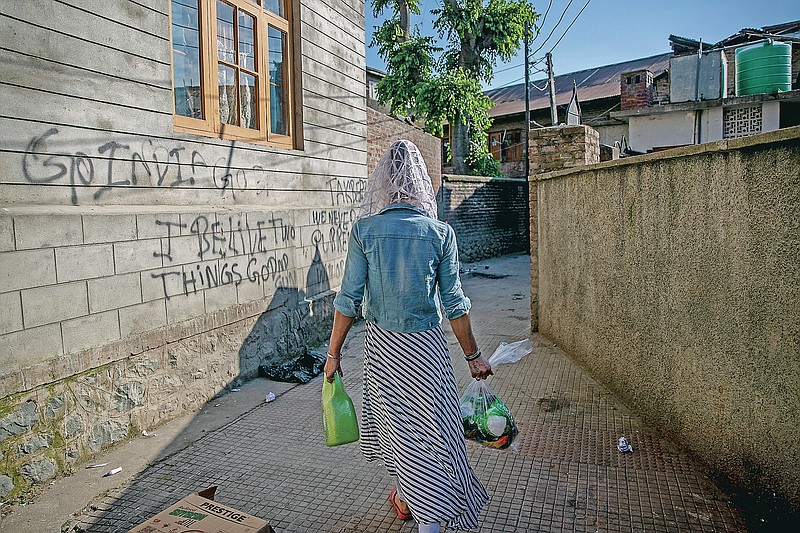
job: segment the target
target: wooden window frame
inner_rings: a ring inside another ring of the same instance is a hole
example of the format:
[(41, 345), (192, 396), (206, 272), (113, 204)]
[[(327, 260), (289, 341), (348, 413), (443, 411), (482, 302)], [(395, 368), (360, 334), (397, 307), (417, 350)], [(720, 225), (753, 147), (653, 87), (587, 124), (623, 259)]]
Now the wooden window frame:
[[(509, 130), (506, 137), (514, 137), (514, 140), (508, 142), (507, 146), (503, 146), (503, 153), (504, 161), (509, 163), (523, 161), (524, 157), (521, 142), (522, 144), (522, 130)], [(519, 137), (518, 141), (515, 139)]]
[(488, 137), (489, 153), (493, 159), (497, 161), (502, 162), (502, 145), (501, 147), (502, 132), (498, 131), (494, 132), (489, 132)]
[[(257, 113), (258, 130), (221, 123), (219, 108), (217, 32), (216, 17), (217, 0), (198, 0), (198, 23), (199, 29), (202, 103), (204, 118), (200, 119), (178, 115), (175, 111), (174, 60), (171, 61), (172, 81), (173, 127), (175, 131), (230, 140), (238, 140), (256, 144), (292, 149), (303, 145), (298, 133), (302, 118), (297, 102), (300, 91), (298, 87), (300, 60), (296, 51), (299, 42), (296, 0), (285, 0), (285, 18), (279, 16), (249, 0), (220, 0), (254, 16), (256, 21), (255, 42), (257, 81)], [(271, 133), (269, 97), (270, 86), (269, 69), (268, 29), (271, 25), (285, 34), (284, 60), (289, 63), (285, 67), (283, 83), (283, 98), (287, 135)], [(172, 51), (172, 30), (170, 30), (170, 46)], [(172, 28), (172, 13), (170, 7), (170, 28)]]
[[(497, 161), (503, 163), (510, 163), (524, 161), (524, 153), (521, 146), (522, 138), (522, 130), (503, 130), (488, 133), (488, 142), (489, 154)], [(507, 141), (508, 136), (520, 136), (520, 142), (511, 142)]]

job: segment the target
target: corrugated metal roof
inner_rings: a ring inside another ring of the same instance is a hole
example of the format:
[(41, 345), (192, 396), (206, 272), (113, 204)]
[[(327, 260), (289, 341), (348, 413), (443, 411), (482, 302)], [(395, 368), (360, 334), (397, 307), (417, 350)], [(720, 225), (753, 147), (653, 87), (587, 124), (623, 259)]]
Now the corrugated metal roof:
[[(800, 35), (800, 21), (794, 21), (766, 27), (762, 28), (743, 28), (738, 32), (716, 43), (703, 43), (703, 49), (707, 50), (723, 48), (745, 44), (749, 42), (762, 40), (766, 38), (785, 37), (795, 37)], [(670, 35), (669, 40), (674, 53), (679, 54), (684, 54), (695, 53), (699, 50), (701, 43), (697, 40), (674, 35)]]
[[(566, 105), (572, 96), (573, 80), (577, 85), (579, 102), (584, 103), (599, 99), (620, 95), (620, 78), (623, 73), (639, 70), (648, 69), (656, 76), (667, 70), (672, 52), (644, 58), (555, 76), (556, 105)], [(495, 104), (488, 114), (493, 117), (525, 112), (525, 83), (484, 91)], [(530, 109), (535, 110), (550, 107), (546, 78), (532, 81), (530, 92)]]

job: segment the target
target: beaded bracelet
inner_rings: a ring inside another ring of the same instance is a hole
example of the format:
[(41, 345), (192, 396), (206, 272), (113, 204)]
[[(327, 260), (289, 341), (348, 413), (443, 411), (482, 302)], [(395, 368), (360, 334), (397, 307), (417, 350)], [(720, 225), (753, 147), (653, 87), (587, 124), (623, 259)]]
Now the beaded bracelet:
[(465, 355), (465, 361), (470, 362), (477, 359), (483, 354), (479, 348), (474, 354), (469, 355)]
[(339, 356), (335, 356), (333, 355), (329, 352), (327, 352), (327, 357), (332, 359), (337, 360), (341, 359), (341, 353)]

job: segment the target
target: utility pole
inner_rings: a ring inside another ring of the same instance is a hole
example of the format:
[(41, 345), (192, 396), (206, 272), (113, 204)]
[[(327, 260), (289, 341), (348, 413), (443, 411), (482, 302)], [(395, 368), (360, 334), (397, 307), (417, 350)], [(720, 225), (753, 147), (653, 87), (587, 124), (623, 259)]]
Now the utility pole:
[(528, 22), (525, 24), (524, 39), (525, 91), (525, 128), (523, 152), (525, 164), (524, 166), (526, 179), (529, 179), (530, 170), (529, 151), (530, 127), (530, 86), (529, 63), (529, 40), (530, 26)]
[(557, 126), (558, 121), (555, 97), (555, 88), (552, 58), (552, 53), (548, 52), (546, 55), (547, 63), (549, 93), (551, 112), (551, 121), (553, 126)]

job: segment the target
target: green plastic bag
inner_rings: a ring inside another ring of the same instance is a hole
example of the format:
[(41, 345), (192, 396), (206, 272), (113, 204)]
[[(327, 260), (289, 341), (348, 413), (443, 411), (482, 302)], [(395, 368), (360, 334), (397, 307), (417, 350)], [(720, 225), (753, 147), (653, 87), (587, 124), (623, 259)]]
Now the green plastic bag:
[(335, 446), (350, 443), (359, 440), (359, 432), (357, 419), (353, 402), (346, 392), (340, 377), (336, 372), (333, 383), (329, 383), (327, 379), (323, 379), (322, 396), (322, 409), (324, 433), (327, 446)]

